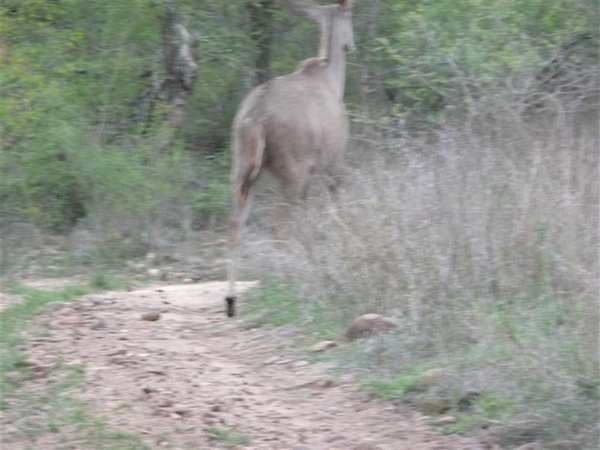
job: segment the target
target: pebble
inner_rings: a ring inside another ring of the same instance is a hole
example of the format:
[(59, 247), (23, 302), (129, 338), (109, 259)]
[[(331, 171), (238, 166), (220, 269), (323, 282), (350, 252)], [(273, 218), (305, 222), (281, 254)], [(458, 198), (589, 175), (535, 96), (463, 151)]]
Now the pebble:
[(159, 320), (161, 316), (160, 313), (156, 312), (147, 312), (143, 314), (142, 314), (141, 318), (145, 321), (157, 321)]
[(347, 439), (343, 435), (337, 434), (330, 434), (325, 438), (325, 442), (327, 443), (331, 443)]
[(310, 362), (309, 361), (301, 360), (302, 361), (297, 361), (294, 363), (293, 364), (293, 368), (297, 369), (309, 366), (310, 364)]
[(273, 364), (279, 360), (280, 359), (279, 356), (273, 356), (269, 358), (264, 362), (264, 365), (269, 365)]
[(337, 347), (337, 343), (333, 341), (328, 340), (326, 341), (322, 341), (317, 343), (311, 347), (311, 351), (314, 352), (323, 352), (333, 348)]
[(103, 320), (99, 320), (95, 322), (89, 327), (93, 330), (99, 330), (104, 329), (108, 326), (106, 326), (106, 322)]
[(432, 424), (438, 426), (453, 424), (457, 422), (456, 418), (452, 416), (443, 416), (433, 421)]

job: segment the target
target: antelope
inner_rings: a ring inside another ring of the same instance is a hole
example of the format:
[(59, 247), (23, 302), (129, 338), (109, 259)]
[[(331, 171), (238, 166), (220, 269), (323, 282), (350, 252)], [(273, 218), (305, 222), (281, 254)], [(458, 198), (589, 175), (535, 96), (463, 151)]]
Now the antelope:
[(233, 122), (232, 135), (233, 166), (232, 171), (233, 203), (230, 215), (229, 244), (229, 265), (228, 272), (229, 290), (226, 300), (227, 317), (235, 316), (236, 291), (235, 287), (240, 235), (248, 216), (252, 197), (252, 188), (263, 169), (269, 170), (280, 182), (284, 200), (276, 223), (290, 213), (292, 207), (305, 198), (310, 175), (317, 170), (330, 178), (330, 189), (335, 195), (345, 175), (344, 156), (349, 134), (349, 124), (343, 100), (346, 71), (346, 51), (354, 51), (354, 41), (351, 12), (353, 0), (340, 0), (330, 5), (319, 5), (311, 0), (290, 0), (289, 4), (293, 13), (306, 15), (318, 23), (320, 30), (320, 43), (317, 57), (304, 60), (294, 73), (275, 78), (253, 89), (241, 103)]

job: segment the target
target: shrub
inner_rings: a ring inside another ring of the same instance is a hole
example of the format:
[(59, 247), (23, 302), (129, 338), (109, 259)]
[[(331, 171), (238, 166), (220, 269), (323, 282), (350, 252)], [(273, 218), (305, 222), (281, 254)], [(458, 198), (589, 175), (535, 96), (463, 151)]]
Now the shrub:
[(390, 140), (355, 157), (351, 183), (336, 213), (325, 198), (316, 199), (298, 214), (289, 245), (282, 248), (252, 243), (252, 251), (269, 272), (280, 270), (303, 290), (304, 301), (331, 306), (341, 324), (363, 313), (383, 313), (401, 322), (401, 334), (384, 341), (384, 353), (367, 359), (371, 374), (390, 375), (427, 362), (451, 367), (459, 374), (446, 389), (467, 393), (473, 390), (486, 393), (487, 398), (507, 398), (502, 418), (506, 436), (521, 436), (520, 441), (539, 437), (549, 439), (570, 435), (592, 442), (597, 431), (598, 343), (598, 137), (596, 128), (582, 126), (587, 118), (559, 112), (552, 116), (519, 122), (498, 112), (488, 125), (475, 131), (464, 125), (446, 126), (435, 135)]

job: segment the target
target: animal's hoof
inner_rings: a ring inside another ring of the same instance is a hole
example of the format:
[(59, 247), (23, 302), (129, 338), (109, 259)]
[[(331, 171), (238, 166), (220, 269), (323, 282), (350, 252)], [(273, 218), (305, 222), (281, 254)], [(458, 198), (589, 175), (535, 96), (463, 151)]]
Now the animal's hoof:
[(235, 315), (235, 309), (236, 297), (234, 296), (227, 296), (226, 299), (226, 305), (227, 317), (234, 317)]

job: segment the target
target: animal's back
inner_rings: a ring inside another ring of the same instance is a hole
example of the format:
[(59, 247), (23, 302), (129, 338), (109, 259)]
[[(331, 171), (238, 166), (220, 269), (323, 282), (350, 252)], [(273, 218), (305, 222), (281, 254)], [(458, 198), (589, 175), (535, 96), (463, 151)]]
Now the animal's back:
[(325, 71), (317, 58), (312, 58), (302, 63), (298, 72), (273, 79), (268, 82), (253, 89), (243, 101), (234, 121), (234, 147), (240, 147), (235, 144), (236, 136), (243, 135), (246, 129), (256, 126), (264, 127), (266, 144), (264, 156), (264, 164), (277, 175), (286, 176), (285, 172), (298, 167), (325, 167), (341, 162), (348, 138), (348, 121), (344, 105), (336, 96), (330, 84)]
[(326, 73), (297, 73), (273, 80), (269, 90), (265, 96), (265, 120), (267, 135), (267, 156), (275, 163), (282, 158), (292, 158), (296, 163), (301, 162), (314, 165), (326, 164), (328, 158), (343, 151), (346, 146), (348, 131), (348, 123), (344, 105), (337, 98), (330, 86)]

